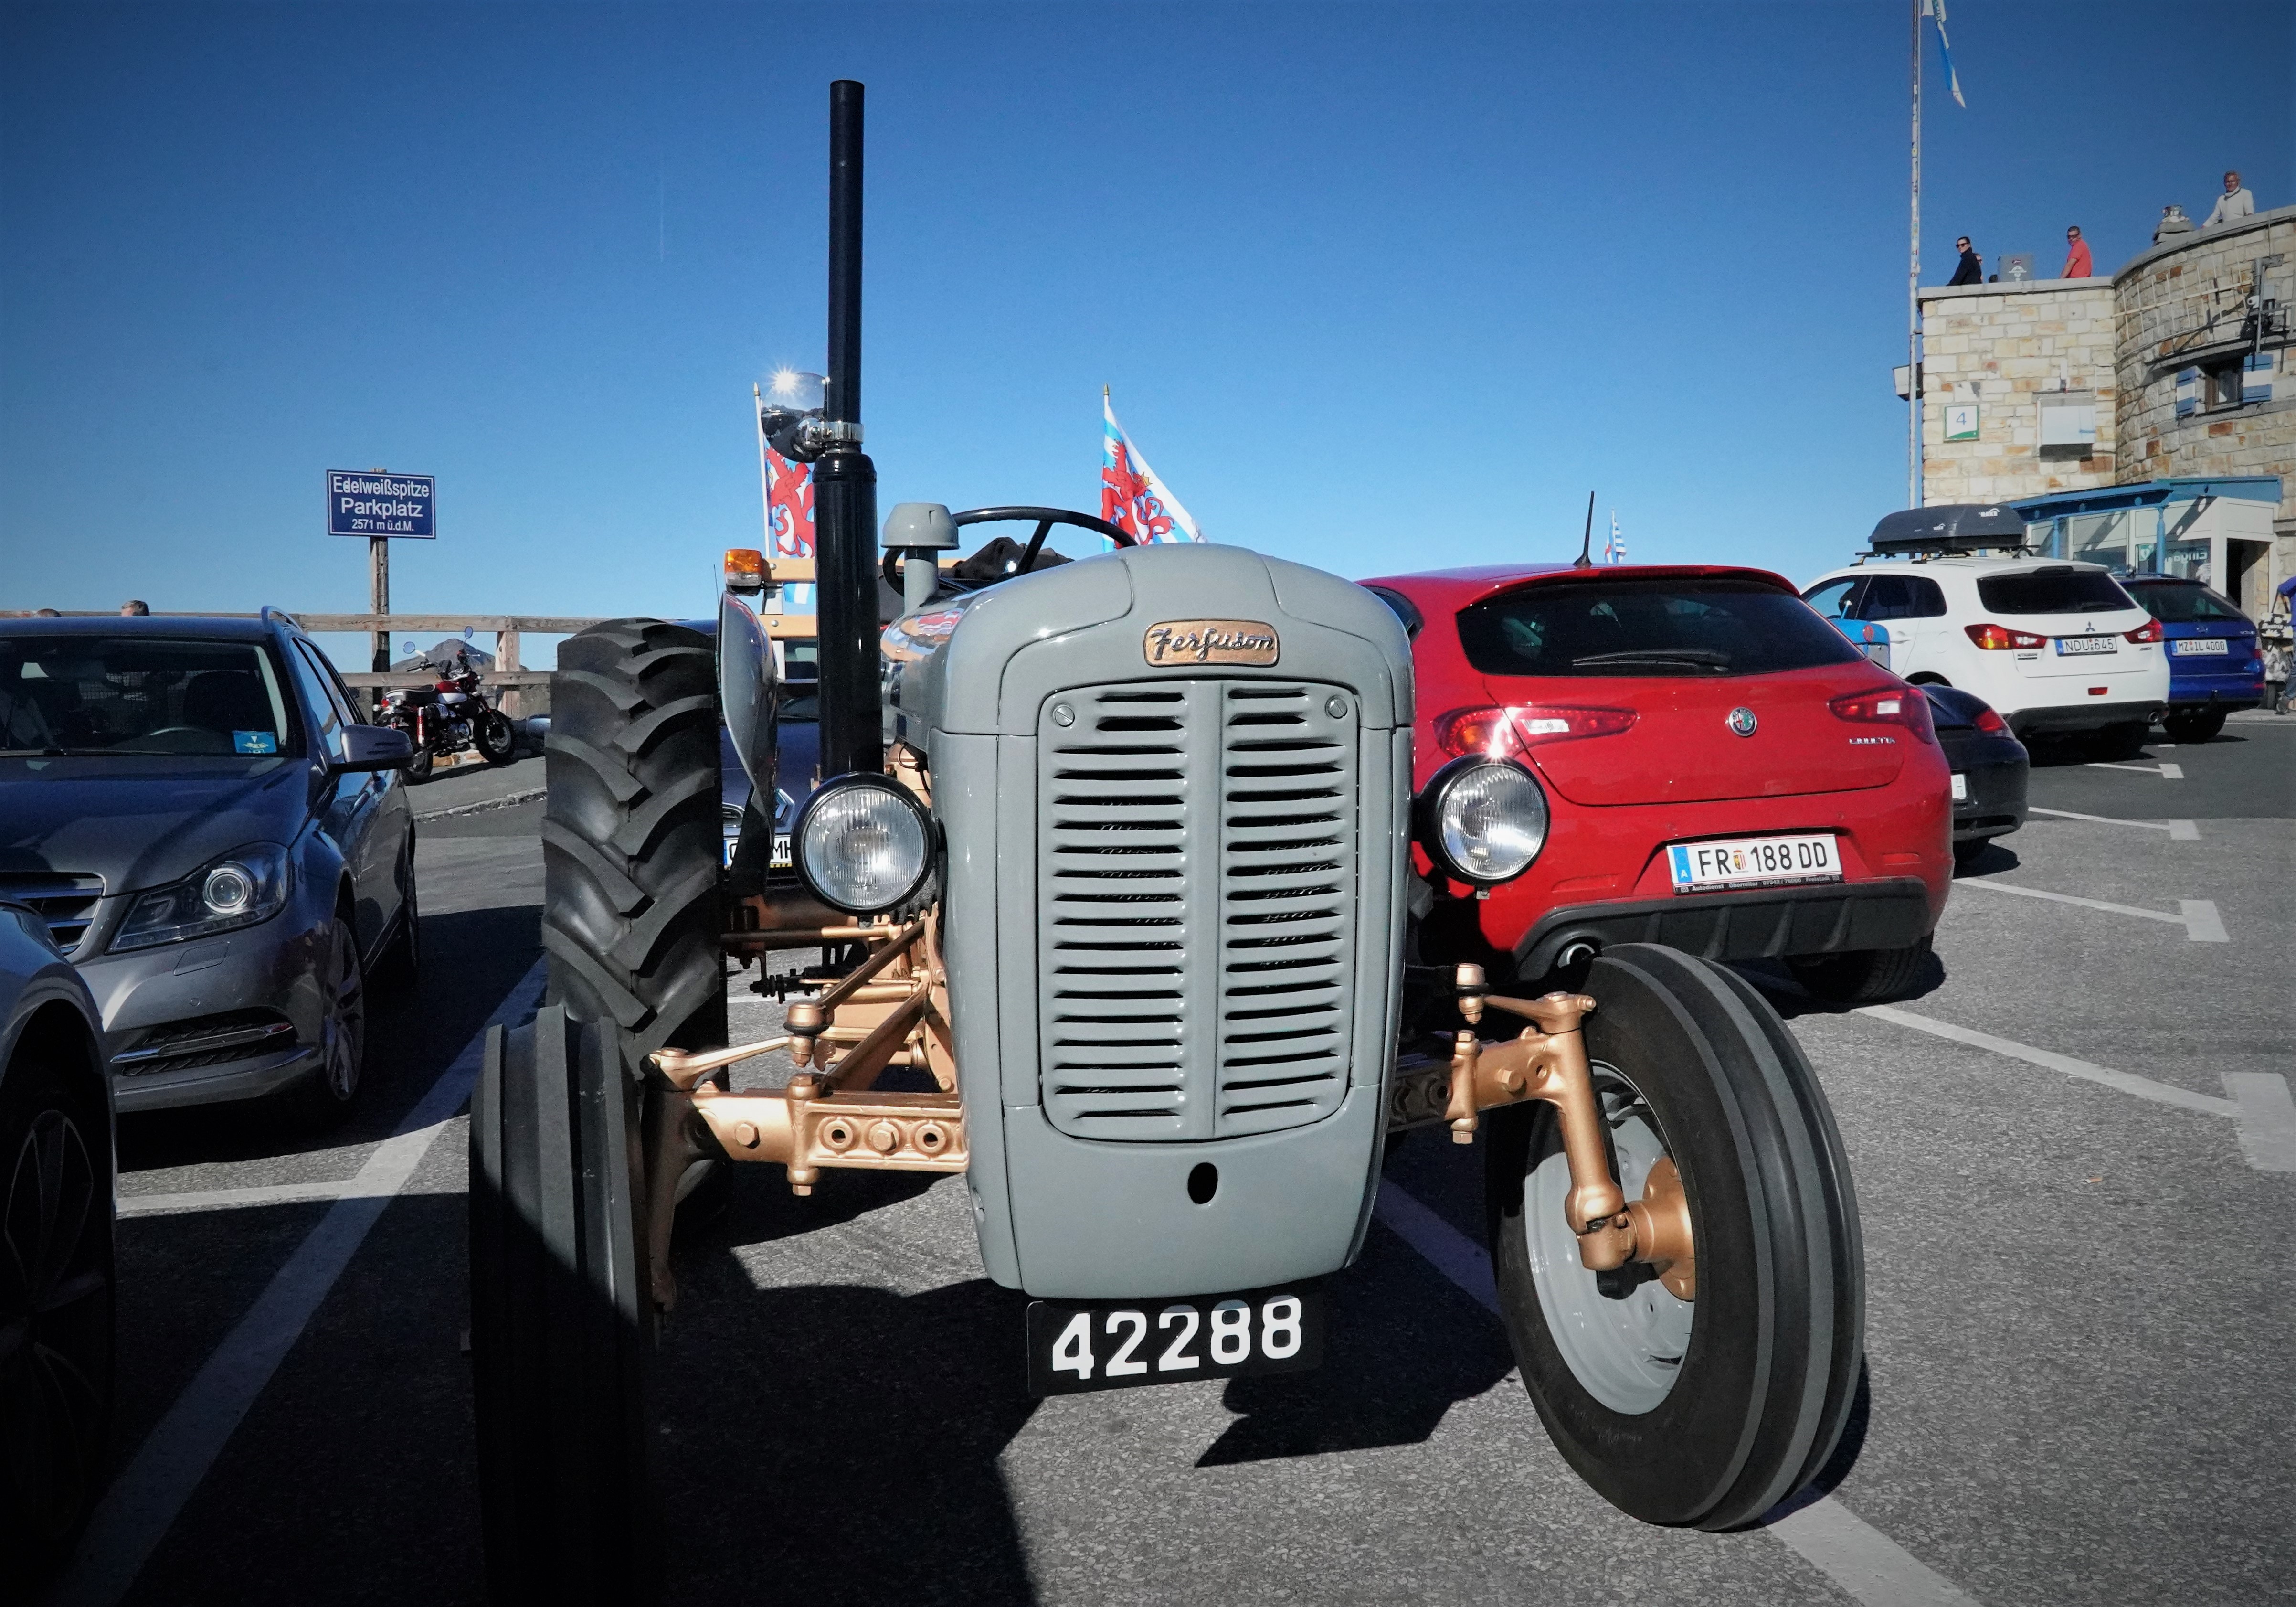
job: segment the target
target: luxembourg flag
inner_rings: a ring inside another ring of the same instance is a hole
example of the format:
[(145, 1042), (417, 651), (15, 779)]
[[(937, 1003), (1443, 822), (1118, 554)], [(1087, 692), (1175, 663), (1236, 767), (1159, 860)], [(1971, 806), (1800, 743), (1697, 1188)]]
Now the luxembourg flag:
[(1101, 518), (1133, 535), (1140, 542), (1202, 541), (1200, 529), (1134, 447), (1114, 416), (1107, 389), (1103, 389), (1104, 438)]

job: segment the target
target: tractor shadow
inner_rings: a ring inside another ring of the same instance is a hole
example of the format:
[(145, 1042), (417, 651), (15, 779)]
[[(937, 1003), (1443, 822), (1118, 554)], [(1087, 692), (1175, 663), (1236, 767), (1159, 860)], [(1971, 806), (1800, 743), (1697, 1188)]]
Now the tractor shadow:
[(1025, 1298), (979, 1278), (909, 1295), (860, 1285), (824, 1283), (759, 1288), (729, 1247), (790, 1241), (915, 1198), (935, 1181), (926, 1175), (855, 1175), (803, 1201), (778, 1187), (734, 1189), (721, 1217), (681, 1235), (678, 1308), (662, 1330), (656, 1372), (656, 1476), (669, 1526), (665, 1600), (728, 1603), (758, 1597), (846, 1603), (1011, 1603), (1034, 1600), (1027, 1561), (997, 1458), (1034, 1413), (1021, 1358)]
[[(1200, 1457), (1198, 1466), (1216, 1466), (1421, 1443), (1428, 1440), (1455, 1404), (1482, 1395), (1514, 1373), (1513, 1356), (1500, 1322), (1382, 1223), (1374, 1222), (1357, 1261), (1326, 1282), (1328, 1324), (1324, 1360), (1313, 1373), (1239, 1377), (1227, 1385), (1223, 1404), (1240, 1415)], [(1429, 1127), (1390, 1140), (1382, 1175), (1480, 1242), (1481, 1152), (1451, 1144), (1447, 1133)]]
[[(680, 1227), (678, 1308), (662, 1331), (656, 1376), (656, 1475), (669, 1523), (668, 1600), (748, 1600), (767, 1578), (777, 1596), (843, 1603), (1024, 1603), (1036, 1599), (1027, 1556), (998, 1458), (1035, 1414), (1021, 1354), (1027, 1297), (976, 1278), (910, 1295), (846, 1283), (758, 1287), (734, 1248), (783, 1242), (797, 1255), (801, 1236), (906, 1203), (932, 1185), (924, 1176), (847, 1174), (804, 1201), (777, 1187), (734, 1189), (718, 1218)], [(1513, 1373), (1513, 1357), (1497, 1321), (1382, 1226), (1374, 1226), (1358, 1263), (1327, 1282), (1330, 1319), (1324, 1362), (1316, 1373), (1233, 1379), (1223, 1399), (1235, 1418), (1195, 1462), (1211, 1467), (1426, 1441), (1455, 1403), (1484, 1393)], [(1449, 1195), (1465, 1181), (1453, 1144), (1428, 1144), (1421, 1164), (1406, 1157), (1396, 1175), (1416, 1193)]]

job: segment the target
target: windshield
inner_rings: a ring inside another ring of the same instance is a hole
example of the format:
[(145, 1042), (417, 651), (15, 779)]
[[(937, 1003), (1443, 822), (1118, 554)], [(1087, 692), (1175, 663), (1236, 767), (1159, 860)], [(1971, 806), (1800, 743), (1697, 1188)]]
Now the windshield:
[(1460, 613), (1458, 623), (1466, 655), (1476, 670), (1494, 675), (1679, 676), (1766, 674), (1857, 661), (1860, 652), (1794, 594), (1745, 579), (1693, 578), (1565, 582), (1538, 586), (1474, 605)]
[(277, 755), (301, 751), (300, 740), (270, 654), (256, 643), (209, 640), (0, 635), (0, 749), (10, 754)]
[(2197, 583), (2183, 581), (2136, 582), (2128, 587), (2139, 603), (2156, 619), (2165, 623), (2187, 624), (2236, 621), (2249, 624), (2247, 617), (2228, 602)]
[(1980, 577), (1977, 585), (1980, 603), (1986, 612), (2003, 615), (2041, 615), (2123, 611), (2136, 606), (2112, 577), (2102, 570), (2060, 565), (2001, 572)]

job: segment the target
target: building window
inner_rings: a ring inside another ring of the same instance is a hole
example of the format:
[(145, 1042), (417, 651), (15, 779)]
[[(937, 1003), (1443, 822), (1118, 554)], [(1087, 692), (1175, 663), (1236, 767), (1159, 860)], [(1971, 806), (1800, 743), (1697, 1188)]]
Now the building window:
[(2219, 363), (2205, 365), (2202, 369), (2202, 405), (2204, 411), (2214, 412), (2240, 407), (2243, 403), (2245, 358), (2234, 357)]

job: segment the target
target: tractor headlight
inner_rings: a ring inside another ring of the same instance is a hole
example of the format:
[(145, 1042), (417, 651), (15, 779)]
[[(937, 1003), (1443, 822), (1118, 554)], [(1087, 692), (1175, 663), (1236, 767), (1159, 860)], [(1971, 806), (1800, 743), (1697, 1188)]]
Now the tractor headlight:
[(913, 796), (887, 776), (857, 773), (832, 779), (814, 793), (800, 813), (793, 834), (793, 858), (803, 883), (824, 903), (855, 915), (880, 914), (912, 900), (923, 888), (932, 871), (934, 834), (930, 819)]
[(1529, 772), (1515, 763), (1470, 757), (1455, 761), (1436, 775), (1422, 799), (1421, 838), (1439, 868), (1464, 881), (1480, 884), (1500, 883), (1522, 873), (1541, 852), (1549, 825), (1549, 811), (1542, 788)]

